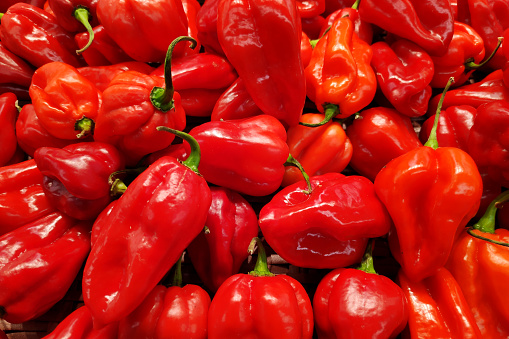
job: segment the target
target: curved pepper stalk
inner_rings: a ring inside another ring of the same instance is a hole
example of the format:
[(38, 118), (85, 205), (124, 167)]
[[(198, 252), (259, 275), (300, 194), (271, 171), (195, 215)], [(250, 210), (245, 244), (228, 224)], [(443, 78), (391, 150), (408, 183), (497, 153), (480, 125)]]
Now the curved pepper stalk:
[(160, 126), (156, 128), (159, 131), (163, 130), (164, 131), (172, 133), (180, 137), (184, 140), (188, 142), (191, 148), (190, 153), (186, 160), (181, 163), (193, 171), (197, 174), (200, 175), (198, 168), (200, 162), (201, 156), (201, 152), (199, 144), (196, 139), (189, 134), (184, 132), (173, 129), (164, 126)]
[(451, 77), (446, 85), (444, 89), (436, 110), (434, 123), (429, 136), (428, 140), (424, 145), (432, 148), (435, 150), (439, 147), (437, 139), (437, 132), (439, 119), (442, 106), (445, 96), (446, 93), (454, 81), (454, 77)]

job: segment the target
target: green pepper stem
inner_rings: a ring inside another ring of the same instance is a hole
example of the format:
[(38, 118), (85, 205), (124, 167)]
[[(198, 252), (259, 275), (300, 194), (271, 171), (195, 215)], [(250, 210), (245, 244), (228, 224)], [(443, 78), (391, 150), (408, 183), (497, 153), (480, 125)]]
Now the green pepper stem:
[(198, 167), (200, 162), (201, 156), (201, 152), (200, 147), (196, 139), (189, 134), (184, 132), (180, 131), (164, 126), (158, 126), (156, 129), (159, 131), (165, 131), (174, 134), (179, 137), (188, 142), (191, 148), (190, 154), (186, 160), (181, 163), (199, 175)]
[(165, 88), (155, 86), (152, 90), (150, 95), (150, 99), (153, 105), (159, 110), (163, 112), (166, 112), (174, 108), (173, 99), (174, 89), (172, 81), (171, 67), (171, 63), (173, 51), (175, 47), (179, 42), (184, 41), (190, 41), (191, 43), (190, 48), (194, 49), (197, 45), (197, 41), (193, 38), (188, 36), (181, 36), (174, 39), (168, 48), (164, 63), (164, 70)]
[(337, 105), (333, 104), (325, 104), (324, 107), (324, 112), (325, 116), (323, 120), (321, 122), (313, 124), (303, 122), (299, 122), (299, 124), (308, 127), (318, 127), (326, 124), (330, 121), (341, 112), (339, 112), (339, 108)]
[(122, 180), (117, 178), (117, 179), (114, 180), (110, 187), (110, 195), (113, 196), (117, 196), (121, 195), (126, 191), (127, 187), (127, 186)]
[(491, 243), (502, 246), (507, 247), (509, 247), (509, 243), (507, 243), (491, 239), (485, 237), (478, 234), (474, 233), (475, 229), (471, 228), (470, 227), (467, 231), (468, 234), (474, 237)]
[(4, 13), (0, 13), (0, 22), (2, 18), (3, 17)]
[(75, 136), (79, 139), (88, 136), (88, 135), (93, 133), (94, 128), (95, 124), (93, 120), (89, 118), (85, 117), (80, 118), (82, 119), (77, 120), (74, 126), (74, 130), (80, 132)]
[(308, 189), (303, 191), (303, 193), (308, 194), (312, 193), (312, 187), (311, 185), (309, 176), (305, 171), (303, 167), (298, 160), (294, 158), (290, 153), (284, 165), (287, 166), (293, 166), (298, 168), (303, 176), (306, 182)]
[(182, 254), (176, 263), (175, 270), (172, 282), (172, 286), (181, 287), (183, 283), (181, 263), (182, 261)]
[(436, 150), (439, 147), (437, 137), (437, 133), (439, 118), (443, 103), (446, 93), (454, 81), (454, 77), (450, 77), (443, 91), (438, 104), (432, 129), (431, 130), (429, 137), (427, 141), (424, 145), (432, 148)]
[(375, 239), (370, 239), (370, 240), (367, 245), (362, 261), (360, 265), (357, 269), (368, 273), (377, 274), (377, 273), (374, 268), (374, 263), (372, 253)]
[(479, 220), (479, 221), (472, 226), (472, 229), (478, 230), (484, 233), (494, 234), (495, 230), (496, 216), (497, 210), (500, 205), (509, 200), (509, 190), (506, 190), (498, 196), (491, 202), (483, 216)]
[(360, 0), (356, 0), (355, 3), (350, 7), (353, 9), (358, 9), (360, 2)]
[(477, 64), (472, 60), (467, 60), (464, 65), (465, 65), (465, 72), (467, 72), (470, 70), (474, 70), (482, 67), (492, 59), (495, 55), (497, 51), (500, 47), (503, 41), (503, 37), (498, 37), (498, 42), (496, 47), (487, 59), (478, 64)]
[(89, 22), (91, 15), (90, 11), (85, 7), (83, 6), (77, 6), (73, 13), (74, 17), (85, 27), (89, 35), (89, 39), (86, 45), (82, 48), (78, 50), (76, 50), (76, 53), (79, 54), (89, 48), (92, 43), (94, 39), (94, 35), (95, 35), (92, 27)]
[(249, 272), (249, 275), (260, 277), (258, 276), (272, 276), (276, 275), (269, 271), (267, 262), (266, 253), (264, 249), (262, 241), (258, 237), (254, 237), (251, 242), (248, 248), (248, 253), (253, 254), (254, 252), (255, 245), (257, 246), (258, 252), (257, 260), (253, 271)]
[(327, 28), (321, 36), (317, 39), (310, 39), (310, 44), (313, 50), (316, 46), (316, 45), (320, 39), (321, 39), (328, 33), (332, 26), (328, 26)]

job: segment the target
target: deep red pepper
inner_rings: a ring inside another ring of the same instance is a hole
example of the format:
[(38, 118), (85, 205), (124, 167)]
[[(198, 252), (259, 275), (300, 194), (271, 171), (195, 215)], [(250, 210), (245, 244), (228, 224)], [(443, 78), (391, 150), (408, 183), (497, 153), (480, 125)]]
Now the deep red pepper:
[(332, 268), (345, 267), (360, 262), (365, 250), (369, 238), (382, 236), (388, 233), (391, 226), (391, 219), (385, 207), (375, 194), (373, 183), (363, 176), (345, 176), (339, 173), (328, 173), (323, 175), (310, 177), (310, 193), (306, 191), (306, 184), (304, 180), (289, 186), (280, 191), (266, 204), (262, 208), (259, 214), (259, 225), (267, 243), (284, 259), (291, 264), (299, 267), (314, 268)]
[[(34, 71), (25, 61), (13, 53), (8, 50), (0, 40), (0, 88), (6, 85), (19, 85), (19, 87), (27, 89), (29, 88)], [(26, 97), (22, 98), (26, 100)]]
[(5, 165), (15, 154), (17, 147), (17, 141), (15, 129), (15, 125), (18, 113), (17, 106), (17, 98), (15, 94), (11, 93), (0, 94), (0, 143), (1, 147), (0, 154), (0, 167)]
[(295, 1), (287, 0), (277, 0), (269, 2), (258, 0), (244, 0), (240, 1), (222, 0), (218, 8), (218, 37), (225, 54), (244, 82), (247, 90), (257, 105), (263, 112), (279, 119), (286, 127), (298, 124), (304, 105), (306, 97), (306, 84), (300, 52), (301, 30), (301, 24)]
[[(168, 47), (176, 37), (188, 35), (188, 23), (181, 0), (156, 0), (152, 1), (136, 0), (129, 2), (118, 0), (99, 0), (97, 4), (97, 16), (108, 34), (127, 54), (135, 60), (145, 62), (160, 62), (164, 61)], [(181, 55), (185, 50), (184, 43), (175, 50), (175, 56)]]
[(216, 54), (224, 56), (224, 52), (219, 42), (218, 38), (217, 25), (217, 21), (218, 7), (220, 0), (205, 0), (197, 14), (196, 20), (197, 24), (198, 35), (198, 39), (204, 47), (205, 51)]
[(409, 151), (422, 146), (412, 125), (410, 118), (399, 113), (393, 109), (381, 107), (376, 107), (361, 111), (359, 119), (355, 119), (352, 124), (347, 127), (346, 132), (352, 144), (353, 150), (352, 158), (349, 165), (360, 174), (374, 181), (376, 176), (383, 167), (393, 159)]
[(425, 115), (432, 92), (430, 84), (434, 75), (434, 67), (433, 60), (422, 48), (410, 41), (401, 38), (390, 45), (382, 41), (372, 44), (373, 56), (371, 64), (376, 74), (379, 87), (384, 95), (395, 108), (401, 113), (410, 117), (415, 117)]
[(210, 291), (215, 292), (226, 279), (233, 275), (238, 273), (241, 266), (248, 256), (246, 249), (253, 238), (258, 235), (258, 218), (250, 203), (238, 193), (224, 187), (211, 187), (212, 203), (208, 213), (206, 224), (208, 230), (199, 234), (187, 248), (188, 255), (201, 280)]
[[(503, 79), (505, 86), (509, 88), (509, 61), (505, 66), (503, 70)], [(507, 60), (509, 60), (509, 45), (507, 42), (506, 44), (502, 44), (502, 51)], [(509, 28), (504, 31), (504, 39), (505, 41), (509, 41)]]
[(296, 0), (297, 7), (299, 14), (300, 18), (309, 18), (317, 16), (321, 14), (325, 11), (325, 0)]
[(84, 65), (84, 61), (75, 54), (76, 46), (72, 34), (66, 31), (59, 25), (54, 17), (42, 9), (25, 3), (16, 3), (9, 8), (2, 17), (0, 27), (0, 39), (6, 48), (15, 54), (37, 67), (41, 67), (45, 64), (56, 61), (63, 62), (75, 67), (79, 67)]
[(0, 283), (3, 287), (0, 291), (0, 317), (12, 323), (21, 323), (35, 318), (43, 314), (62, 299), (76, 277), (90, 249), (90, 223), (80, 222), (56, 212), (10, 232), (0, 237)]
[(263, 113), (254, 101), (247, 91), (243, 79), (239, 77), (233, 83), (217, 100), (212, 112), (211, 117), (212, 121), (241, 119), (263, 114)]
[(325, 10), (323, 14), (325, 16), (327, 16), (340, 9), (350, 7), (357, 1), (355, 0), (325, 0), (325, 4), (326, 6)]
[(361, 19), (380, 27), (389, 32), (412, 41), (421, 47), (431, 55), (438, 56), (445, 54), (453, 35), (453, 25), (454, 19), (451, 5), (449, 0), (426, 0), (422, 1), (408, 0), (399, 0), (395, 1), (391, 0), (376, 1), (372, 0), (361, 0), (359, 7), (359, 12)]
[(313, 314), (311, 302), (303, 286), (295, 279), (283, 274), (275, 275), (270, 272), (267, 267), (265, 252), (262, 247), (262, 243), (258, 239), (258, 256), (256, 265), (253, 271), (248, 274), (237, 274), (226, 280), (215, 294), (210, 307), (208, 323), (209, 339), (238, 338), (244, 338), (248, 337), (272, 339), (311, 339), (313, 334)]
[(201, 44), (198, 37), (197, 18), (197, 14), (201, 7), (199, 0), (182, 0), (183, 9), (186, 15), (188, 26), (187, 36), (193, 37), (196, 41), (196, 47), (193, 49), (185, 49), (183, 55), (183, 56), (195, 54), (199, 53), (201, 48)]
[[(284, 126), (275, 118), (269, 115), (264, 114), (255, 117), (233, 120), (206, 122), (195, 127), (189, 132), (200, 144), (202, 155), (199, 170), (207, 182), (232, 189), (241, 193), (254, 196), (264, 196), (273, 193), (280, 187), (285, 170), (284, 165), (289, 155), (289, 150), (286, 141), (287, 136)], [(185, 146), (188, 151), (190, 147), (186, 142)]]
[(15, 4), (16, 3), (24, 2), (40, 8), (42, 8), (46, 0), (4, 0), (0, 5), (0, 13), (5, 13), (9, 7)]
[(323, 27), (326, 23), (326, 19), (322, 16), (318, 15), (310, 18), (301, 18), (302, 32), (312, 39), (317, 39), (321, 36), (320, 33)]
[(118, 321), (132, 312), (138, 307), (171, 267), (175, 264), (191, 241), (202, 231), (211, 202), (211, 195), (206, 181), (196, 172), (200, 161), (199, 145), (184, 133), (173, 130), (173, 132), (186, 138), (193, 144), (192, 152), (182, 164), (173, 157), (162, 157), (150, 166), (135, 179), (107, 213), (100, 216), (99, 231), (85, 266), (83, 276), (83, 299), (93, 316), (95, 329), (110, 323)]
[(325, 277), (321, 279), (316, 289), (313, 300), (313, 307), (316, 331), (319, 339), (346, 338), (394, 338), (404, 329), (408, 318), (408, 308), (406, 299), (401, 288), (388, 278), (377, 274), (374, 268), (371, 245), (368, 248), (361, 264), (357, 269), (351, 268), (338, 268), (328, 273)]

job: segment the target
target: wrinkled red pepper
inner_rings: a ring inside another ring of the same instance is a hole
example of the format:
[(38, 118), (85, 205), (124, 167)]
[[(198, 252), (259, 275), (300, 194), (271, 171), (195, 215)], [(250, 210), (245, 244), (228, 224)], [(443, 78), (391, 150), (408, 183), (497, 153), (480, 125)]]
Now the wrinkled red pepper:
[(29, 99), (28, 91), (34, 71), (25, 61), (7, 49), (0, 40), (0, 94), (10, 92), (10, 88), (15, 87), (17, 91), (11, 91), (20, 99)]
[(90, 249), (90, 224), (85, 222), (79, 222), (62, 214), (55, 212), (0, 237), (0, 283), (2, 287), (0, 291), (0, 317), (12, 323), (21, 323), (35, 318), (43, 314), (64, 297), (65, 294), (77, 276)]
[(277, 0), (268, 2), (259, 0), (243, 0), (239, 1), (221, 0), (218, 9), (218, 20), (217, 27), (219, 41), (228, 59), (243, 80), (247, 90), (256, 104), (263, 112), (279, 119), (286, 127), (298, 124), (304, 105), (306, 97), (306, 83), (300, 54), (301, 24), (295, 1), (289, 0)]
[(208, 230), (199, 234), (187, 248), (187, 252), (191, 261), (201, 280), (210, 291), (215, 292), (226, 279), (233, 275), (238, 273), (241, 266), (248, 256), (246, 249), (253, 238), (258, 235), (258, 218), (250, 203), (238, 193), (223, 187), (211, 187), (212, 203), (207, 216), (206, 225)]
[(0, 143), (1, 147), (0, 154), (0, 167), (8, 163), (15, 153), (17, 148), (17, 141), (15, 129), (15, 126), (18, 113), (17, 104), (17, 98), (15, 94), (11, 93), (0, 94)]
[(245, 84), (242, 78), (237, 78), (229, 88), (218, 98), (211, 114), (211, 121), (243, 119), (251, 117), (263, 114), (263, 113), (254, 101), (245, 88)]
[(261, 242), (258, 238), (258, 255), (255, 269), (248, 274), (237, 274), (226, 280), (215, 294), (209, 309), (208, 328), (208, 339), (215, 339), (252, 337), (271, 339), (311, 339), (313, 334), (313, 314), (311, 302), (303, 286), (295, 279), (283, 274), (275, 275), (268, 270), (265, 252)]
[(218, 38), (217, 25), (217, 21), (218, 7), (220, 0), (205, 0), (197, 14), (196, 21), (198, 33), (197, 34), (198, 39), (202, 44), (206, 52), (208, 52), (224, 56), (224, 52), (219, 42)]
[(327, 16), (326, 21), (321, 30), (320, 35), (321, 36), (324, 34), (326, 29), (333, 24), (335, 20), (341, 17), (347, 16), (353, 22), (354, 26), (354, 30), (360, 39), (364, 41), (369, 44), (371, 44), (373, 39), (373, 29), (371, 24), (365, 21), (361, 20), (358, 10), (358, 4), (361, 2), (358, 0), (350, 7), (350, 6), (338, 8), (337, 10)]

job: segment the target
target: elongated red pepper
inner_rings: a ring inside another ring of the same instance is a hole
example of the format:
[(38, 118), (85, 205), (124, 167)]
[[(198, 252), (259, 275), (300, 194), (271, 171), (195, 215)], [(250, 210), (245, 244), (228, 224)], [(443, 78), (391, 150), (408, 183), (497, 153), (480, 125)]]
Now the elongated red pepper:
[(247, 118), (262, 114), (263, 113), (254, 101), (245, 88), (245, 84), (242, 78), (237, 78), (229, 88), (218, 98), (211, 114), (211, 121), (227, 120), (231, 120)]
[[(135, 60), (145, 62), (163, 62), (169, 45), (176, 37), (188, 35), (188, 24), (181, 0), (158, 0), (150, 1), (136, 0), (128, 3), (120, 0), (98, 0), (97, 7), (97, 16), (108, 34), (127, 54)], [(181, 55), (184, 51), (184, 43), (175, 50), (175, 56)]]
[[(18, 85), (20, 89), (24, 89), (28, 90), (34, 71), (25, 61), (7, 49), (0, 40), (0, 91), (5, 91), (1, 88), (9, 88), (5, 86), (14, 86)], [(28, 99), (26, 95), (19, 97), (21, 99)]]
[(197, 14), (201, 7), (199, 0), (181, 0), (188, 24), (188, 28), (187, 35), (195, 39), (196, 43), (196, 48), (192, 49), (185, 49), (182, 56), (185, 56), (199, 53), (201, 49), (201, 43), (198, 37), (197, 18)]
[(90, 249), (90, 224), (74, 220), (56, 212), (8, 233), (0, 237), (0, 283), (3, 287), (0, 291), (0, 317), (12, 323), (21, 323), (35, 318), (46, 312), (63, 297), (75, 279)]
[(220, 0), (205, 0), (197, 14), (196, 22), (197, 20), (198, 39), (204, 47), (205, 51), (216, 54), (224, 56), (224, 52), (220, 44), (218, 39), (217, 22), (218, 7)]
[(432, 92), (430, 84), (434, 75), (434, 67), (433, 60), (422, 48), (408, 40), (400, 39), (390, 45), (382, 41), (372, 44), (373, 56), (371, 63), (376, 74), (379, 87), (384, 95), (397, 111), (410, 117), (415, 117), (425, 115)]
[(200, 159), (200, 149), (198, 144), (182, 132), (171, 131), (188, 139), (193, 145), (191, 154), (182, 164), (173, 157), (162, 157), (146, 169), (131, 183), (123, 194), (100, 220), (99, 231), (85, 266), (83, 276), (83, 298), (93, 317), (95, 329), (120, 320), (136, 309), (175, 263), (192, 240), (202, 231), (211, 202), (211, 195), (206, 181), (196, 173)]
[(15, 125), (18, 113), (16, 105), (17, 103), (17, 98), (15, 94), (11, 93), (0, 94), (0, 143), (2, 146), (0, 152), (0, 167), (5, 165), (15, 154), (17, 147), (17, 140), (15, 130)]
[(209, 339), (256, 337), (270, 339), (311, 339), (313, 334), (313, 313), (311, 303), (307, 294), (302, 285), (295, 279), (283, 274), (275, 275), (268, 270), (265, 253), (262, 243), (258, 239), (258, 257), (254, 270), (248, 274), (237, 274), (226, 280), (215, 294), (210, 307), (208, 323)]
[(358, 268), (338, 268), (328, 273), (318, 284), (313, 300), (313, 307), (316, 330), (319, 339), (346, 338), (394, 338), (404, 329), (408, 318), (408, 308), (406, 299), (401, 288), (388, 278), (382, 275), (378, 275), (375, 270), (371, 253), (373, 245), (369, 245), (362, 262)]
[(188, 255), (201, 280), (210, 291), (215, 292), (226, 279), (233, 275), (238, 273), (241, 266), (248, 256), (246, 249), (253, 238), (258, 235), (258, 220), (255, 212), (249, 203), (238, 193), (224, 187), (211, 187), (212, 203), (207, 216), (206, 225), (208, 230), (199, 234), (187, 248)]
[(6, 48), (15, 54), (37, 67), (41, 67), (45, 64), (56, 61), (66, 63), (72, 66), (77, 67), (84, 66), (84, 61), (75, 54), (76, 46), (72, 34), (66, 31), (59, 25), (54, 17), (42, 9), (25, 3), (16, 3), (9, 8), (2, 17), (0, 27), (0, 39)]
[(286, 127), (298, 124), (304, 106), (306, 95), (306, 83), (300, 54), (301, 24), (295, 1), (287, 0), (277, 0), (269, 2), (258, 0), (245, 0), (239, 1), (221, 0), (218, 9), (218, 37), (225, 54), (244, 82), (247, 90), (257, 105), (263, 112), (279, 119)]
[(326, 21), (322, 28), (319, 36), (322, 36), (327, 28), (333, 24), (335, 20), (341, 17), (348, 16), (354, 25), (354, 30), (360, 39), (364, 41), (369, 44), (371, 44), (373, 39), (373, 29), (371, 24), (361, 19), (358, 10), (358, 5), (360, 2), (359, 0), (354, 2), (352, 6), (341, 7), (336, 10), (332, 13), (327, 16)]
[(440, 56), (446, 53), (447, 48), (453, 36), (453, 24), (454, 20), (453, 15), (452, 8), (449, 0), (426, 0), (417, 2), (412, 0), (399, 0), (395, 1), (391, 0), (376, 1), (372, 0), (361, 1), (359, 7), (359, 12), (361, 19), (380, 27), (389, 32), (414, 42), (425, 50), (431, 55)]

